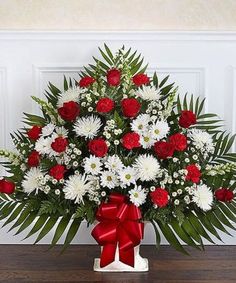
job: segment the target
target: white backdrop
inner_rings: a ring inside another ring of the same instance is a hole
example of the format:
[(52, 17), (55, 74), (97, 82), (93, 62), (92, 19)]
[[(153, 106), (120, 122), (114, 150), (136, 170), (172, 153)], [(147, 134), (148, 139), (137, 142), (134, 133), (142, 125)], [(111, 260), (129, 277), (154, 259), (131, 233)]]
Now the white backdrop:
[[(236, 33), (198, 32), (119, 32), (112, 33), (107, 32), (0, 32), (0, 148), (11, 147), (9, 132), (13, 131), (21, 126), (22, 112), (32, 113), (38, 111), (36, 105), (31, 102), (30, 95), (43, 96), (48, 80), (62, 88), (63, 74), (70, 76), (76, 79), (78, 70), (92, 61), (92, 55), (98, 56), (98, 46), (102, 46), (105, 41), (113, 51), (125, 44), (127, 48), (131, 47), (138, 50), (145, 58), (149, 65), (148, 72), (157, 71), (160, 77), (170, 74), (170, 81), (175, 81), (179, 88), (179, 92), (183, 95), (187, 92), (196, 96), (206, 97), (206, 111), (218, 113), (226, 122), (226, 129), (236, 133), (235, 111), (236, 107), (235, 93), (236, 81)], [(23, 236), (12, 237), (13, 233), (7, 235), (5, 227), (0, 233), (0, 243), (30, 243), (34, 240), (20, 242)], [(79, 233), (74, 243), (89, 243), (93, 242), (84, 222)], [(144, 243), (154, 243), (154, 234), (151, 227), (147, 227)], [(236, 240), (224, 235), (225, 244), (236, 244)], [(49, 243), (50, 235), (41, 243)]]

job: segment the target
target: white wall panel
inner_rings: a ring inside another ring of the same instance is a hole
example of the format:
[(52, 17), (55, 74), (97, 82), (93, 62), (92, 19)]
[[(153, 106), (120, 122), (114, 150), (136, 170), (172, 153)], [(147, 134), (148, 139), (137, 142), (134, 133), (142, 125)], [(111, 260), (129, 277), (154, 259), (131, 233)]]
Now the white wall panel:
[[(21, 126), (22, 112), (33, 112), (38, 111), (37, 105), (31, 101), (30, 96), (35, 95), (42, 98), (44, 90), (47, 86), (48, 80), (62, 88), (64, 74), (78, 80), (78, 71), (82, 66), (92, 62), (92, 55), (99, 56), (97, 47), (106, 42), (114, 51), (124, 44), (141, 52), (149, 66), (148, 72), (152, 73), (156, 70), (160, 78), (170, 74), (170, 82), (175, 81), (179, 88), (179, 92), (182, 96), (187, 92), (196, 96), (206, 97), (206, 111), (215, 112), (225, 119), (228, 130), (236, 132), (236, 33), (198, 32), (118, 32), (114, 33), (104, 32), (7, 32), (0, 32), (0, 148), (6, 145), (11, 147), (9, 132), (15, 130)], [(21, 236), (14, 237), (6, 234), (7, 229), (0, 230), (0, 243), (20, 243)], [(89, 243), (93, 241), (83, 222), (80, 234), (74, 243)], [(145, 243), (154, 243), (152, 228), (148, 226), (145, 238)], [(224, 236), (225, 244), (235, 244), (235, 240)], [(44, 244), (48, 242), (51, 235), (44, 240)], [(24, 243), (32, 243), (31, 239)]]

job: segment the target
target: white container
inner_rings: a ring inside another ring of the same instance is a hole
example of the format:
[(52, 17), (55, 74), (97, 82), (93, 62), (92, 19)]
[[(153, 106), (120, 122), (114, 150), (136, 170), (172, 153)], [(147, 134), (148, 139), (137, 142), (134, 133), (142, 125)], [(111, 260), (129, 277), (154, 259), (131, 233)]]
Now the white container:
[(134, 248), (134, 267), (132, 267), (123, 263), (119, 261), (119, 251), (118, 247), (116, 248), (115, 259), (113, 262), (106, 266), (101, 268), (100, 265), (100, 258), (95, 258), (94, 262), (94, 266), (93, 270), (99, 272), (145, 272), (149, 270), (148, 261), (148, 259), (144, 258), (141, 257), (139, 253), (140, 247), (140, 245), (139, 245), (135, 247)]

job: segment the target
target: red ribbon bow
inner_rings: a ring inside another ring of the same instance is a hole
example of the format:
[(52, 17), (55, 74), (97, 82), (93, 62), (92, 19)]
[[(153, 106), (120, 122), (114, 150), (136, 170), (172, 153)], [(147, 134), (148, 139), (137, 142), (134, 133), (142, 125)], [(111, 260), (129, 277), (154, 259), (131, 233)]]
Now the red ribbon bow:
[(102, 203), (99, 207), (96, 216), (96, 218), (100, 223), (96, 225), (92, 232), (92, 235), (98, 243), (99, 245), (103, 246), (101, 255), (100, 266), (103, 267), (109, 264), (114, 261), (117, 244), (119, 248), (119, 260), (124, 263), (133, 267), (134, 267), (134, 247), (140, 244), (140, 242), (143, 237), (144, 223), (138, 222), (141, 218), (141, 212), (139, 208), (132, 204), (128, 204), (126, 196), (122, 195), (118, 193), (112, 193), (109, 198), (109, 203)]

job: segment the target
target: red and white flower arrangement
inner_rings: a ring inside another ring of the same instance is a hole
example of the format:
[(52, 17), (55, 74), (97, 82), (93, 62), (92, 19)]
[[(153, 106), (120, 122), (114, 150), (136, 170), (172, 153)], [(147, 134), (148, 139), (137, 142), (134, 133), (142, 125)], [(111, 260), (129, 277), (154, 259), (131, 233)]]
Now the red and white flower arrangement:
[[(64, 79), (64, 89), (60, 90), (50, 83), (45, 101), (35, 97), (32, 98), (41, 106), (42, 116), (26, 114), (24, 129), (11, 135), (17, 151), (13, 153), (5, 150), (0, 150), (0, 156), (9, 159), (2, 162), (9, 174), (0, 181), (0, 201), (1, 219), (7, 218), (6, 225), (17, 219), (12, 228), (18, 227), (17, 234), (25, 229), (38, 217), (36, 222), (27, 237), (39, 232), (36, 242), (40, 240), (56, 225), (56, 231), (51, 244), (56, 244), (66, 230), (65, 248), (72, 241), (83, 218), (91, 224), (97, 219), (100, 223), (94, 228), (93, 235), (99, 243), (105, 247), (109, 243), (115, 248), (118, 240), (120, 248), (120, 259), (128, 264), (133, 265), (132, 248), (140, 242), (143, 233), (138, 234), (135, 229), (143, 230), (143, 221), (149, 221), (154, 225), (158, 246), (160, 241), (159, 230), (178, 251), (186, 252), (178, 238), (197, 249), (202, 246), (202, 238), (212, 241), (208, 232), (220, 239), (216, 228), (225, 232), (227, 227), (232, 228), (231, 220), (235, 221), (236, 204), (234, 200), (236, 154), (230, 151), (234, 138), (226, 134), (220, 127), (220, 122), (215, 114), (202, 114), (204, 101), (187, 96), (181, 101), (173, 84), (167, 84), (167, 77), (160, 82), (155, 72), (151, 77), (145, 73), (140, 57), (122, 48), (114, 55), (105, 44), (105, 50), (101, 52), (104, 61), (95, 59), (96, 65), (91, 64), (80, 73), (82, 79), (75, 81)], [(106, 241), (101, 240), (101, 229), (113, 229), (114, 223), (111, 219), (121, 221), (122, 225), (116, 228), (117, 235)], [(105, 254), (101, 265), (106, 265), (112, 261), (113, 257), (107, 259)], [(122, 248), (131, 239), (132, 244), (127, 248)], [(111, 223), (106, 227), (105, 223)]]

